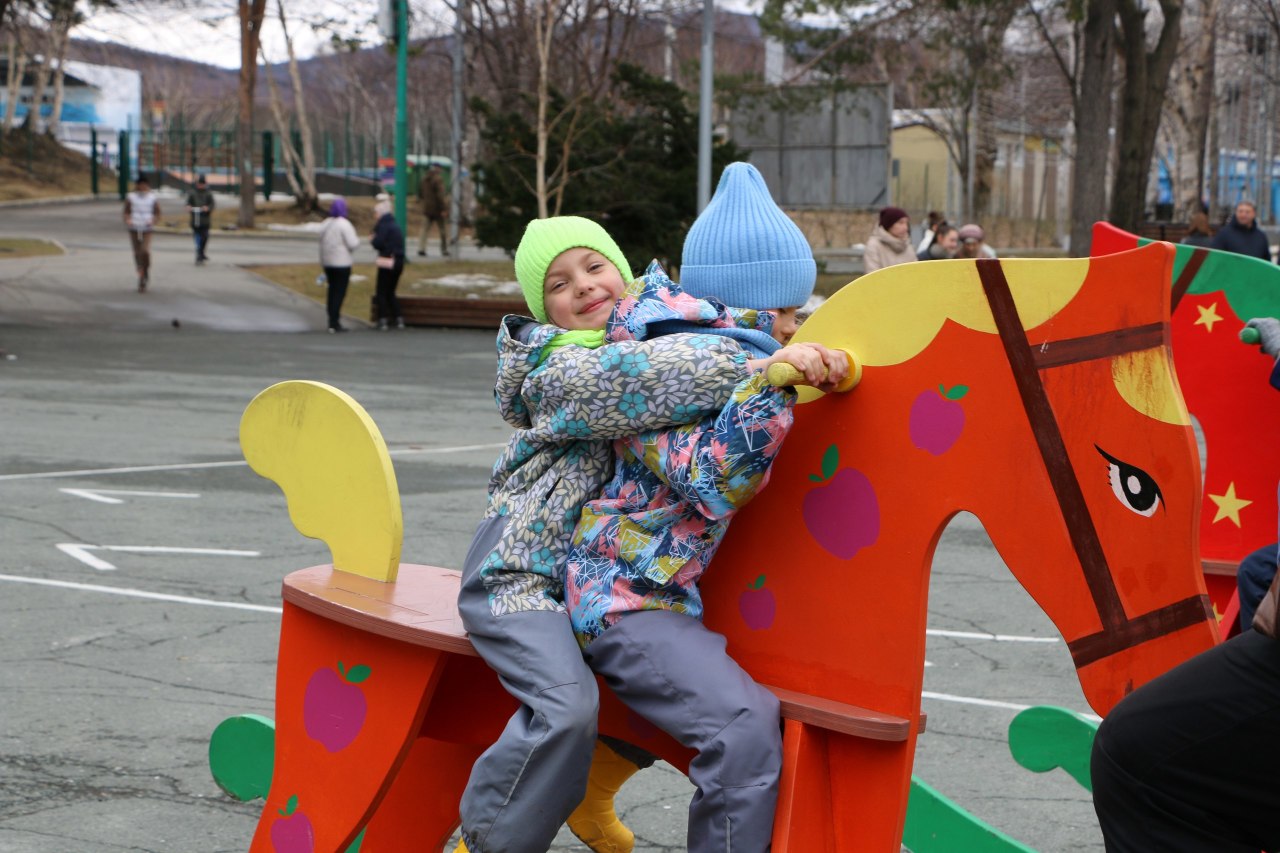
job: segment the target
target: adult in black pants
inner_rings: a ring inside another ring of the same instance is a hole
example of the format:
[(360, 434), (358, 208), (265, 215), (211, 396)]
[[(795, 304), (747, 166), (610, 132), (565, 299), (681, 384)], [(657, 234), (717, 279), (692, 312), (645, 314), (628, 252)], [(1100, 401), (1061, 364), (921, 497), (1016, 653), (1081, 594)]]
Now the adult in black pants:
[(328, 329), (330, 333), (346, 332), (340, 321), (341, 308), (348, 288), (353, 260), (353, 251), (359, 247), (359, 238), (354, 227), (348, 218), (348, 206), (344, 199), (340, 197), (334, 199), (330, 206), (329, 215), (321, 227), (319, 254), (327, 285), (327, 299)]
[[(1280, 634), (1277, 630), (1280, 584), (1277, 577), (1259, 606), (1250, 630), (1186, 662), (1130, 694), (1116, 706), (1099, 727), (1093, 746), (1091, 769), (1094, 801), (1108, 853), (1255, 853), (1280, 850)], [(1260, 332), (1263, 352), (1275, 359), (1280, 354), (1280, 321), (1271, 318), (1248, 322)], [(1280, 360), (1271, 373), (1271, 384), (1280, 390)]]
[(402, 230), (391, 212), (391, 204), (387, 201), (379, 201), (374, 208), (376, 219), (375, 229), (371, 241), (378, 256), (376, 260), (377, 270), (375, 298), (378, 310), (378, 330), (387, 330), (392, 322), (398, 328), (405, 328), (400, 306), (395, 292), (405, 264), (405, 240)]

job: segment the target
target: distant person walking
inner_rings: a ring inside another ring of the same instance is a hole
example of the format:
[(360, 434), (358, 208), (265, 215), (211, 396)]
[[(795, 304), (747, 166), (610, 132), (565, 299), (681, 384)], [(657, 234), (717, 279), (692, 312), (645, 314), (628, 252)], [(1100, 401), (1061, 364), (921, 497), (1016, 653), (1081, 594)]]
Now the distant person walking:
[(388, 330), (391, 322), (398, 328), (405, 328), (399, 302), (396, 295), (396, 289), (405, 264), (405, 239), (402, 229), (393, 216), (390, 201), (378, 201), (374, 208), (376, 220), (375, 229), (370, 240), (377, 253), (375, 261), (377, 269), (375, 298), (378, 312), (378, 330)]
[(206, 253), (215, 201), (212, 193), (208, 188), (205, 175), (198, 175), (194, 189), (188, 193), (186, 205), (190, 214), (196, 253), (195, 264), (200, 265), (208, 260)]
[(426, 245), (430, 228), (434, 222), (439, 234), (442, 257), (449, 257), (446, 231), (449, 212), (449, 199), (447, 198), (439, 164), (431, 164), (422, 178), (418, 188), (418, 195), (424, 219), (418, 243), (417, 255), (426, 256)]
[(1212, 248), (1213, 235), (1207, 214), (1202, 210), (1196, 210), (1190, 217), (1188, 234), (1181, 240), (1182, 244), (1190, 245), (1201, 248)]
[(354, 227), (348, 218), (348, 205), (340, 196), (331, 203), (329, 214), (320, 230), (319, 257), (327, 283), (327, 297), (326, 301), (329, 334), (347, 332), (340, 322), (341, 309), (348, 288), (353, 262), (353, 251), (358, 248), (360, 241)]
[(1265, 233), (1256, 224), (1256, 208), (1253, 202), (1244, 199), (1237, 203), (1233, 215), (1223, 227), (1218, 230), (1211, 243), (1211, 248), (1224, 250), (1258, 258), (1270, 262), (1271, 256), (1269, 241)]
[(889, 206), (880, 211), (878, 222), (866, 243), (863, 256), (864, 271), (869, 273), (885, 267), (918, 260), (916, 250), (909, 240), (910, 221), (908, 215), (902, 208)]
[(148, 178), (144, 174), (140, 174), (135, 183), (135, 190), (126, 195), (122, 216), (127, 228), (134, 257), (138, 280), (138, 292), (145, 292), (149, 283), (150, 255), (150, 246), (153, 228), (161, 213), (157, 198), (151, 190)]

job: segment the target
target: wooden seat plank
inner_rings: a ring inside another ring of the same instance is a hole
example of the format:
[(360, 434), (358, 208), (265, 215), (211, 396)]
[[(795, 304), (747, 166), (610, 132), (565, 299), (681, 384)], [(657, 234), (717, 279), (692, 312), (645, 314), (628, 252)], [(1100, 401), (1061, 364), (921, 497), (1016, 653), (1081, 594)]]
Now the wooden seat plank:
[[(284, 600), (337, 623), (415, 645), (476, 656), (455, 606), (461, 577), (457, 571), (436, 567), (402, 564), (395, 583), (383, 583), (337, 571), (330, 565), (312, 567), (289, 574), (283, 584)], [(780, 699), (783, 717), (835, 732), (882, 741), (906, 741), (910, 732), (910, 720), (857, 706), (773, 686), (765, 685)]]

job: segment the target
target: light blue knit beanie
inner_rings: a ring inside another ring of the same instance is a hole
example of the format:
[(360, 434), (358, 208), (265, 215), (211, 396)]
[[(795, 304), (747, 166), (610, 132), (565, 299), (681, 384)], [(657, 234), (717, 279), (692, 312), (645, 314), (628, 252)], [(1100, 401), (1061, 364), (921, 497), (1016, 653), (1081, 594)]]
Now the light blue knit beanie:
[(733, 307), (767, 309), (803, 306), (811, 296), (816, 282), (816, 264), (810, 247), (799, 228), (774, 202), (760, 172), (747, 162), (731, 163), (722, 174), (714, 195), (690, 229), (683, 246), (679, 285), (688, 293), (699, 298), (714, 298)]

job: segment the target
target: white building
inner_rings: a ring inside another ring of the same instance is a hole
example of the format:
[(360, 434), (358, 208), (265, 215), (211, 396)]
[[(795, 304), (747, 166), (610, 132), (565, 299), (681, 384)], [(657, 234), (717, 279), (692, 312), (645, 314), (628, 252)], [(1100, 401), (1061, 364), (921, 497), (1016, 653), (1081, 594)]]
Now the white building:
[[(142, 104), (142, 83), (140, 73), (135, 70), (68, 60), (66, 64), (63, 102), (60, 118), (58, 137), (65, 145), (88, 155), (92, 128), (97, 131), (99, 146), (107, 144), (113, 159), (117, 156), (117, 133), (122, 130), (137, 131), (141, 126)], [(19, 92), (14, 123), (20, 124), (32, 108), (34, 72), (34, 61), (28, 64)], [(41, 115), (46, 121), (52, 109), (54, 94), (51, 82), (42, 96)], [(7, 89), (0, 85), (0, 115), (6, 108)], [(5, 60), (0, 57), (0, 69), (4, 83), (8, 82), (8, 69)], [(136, 132), (132, 143), (136, 153)]]

